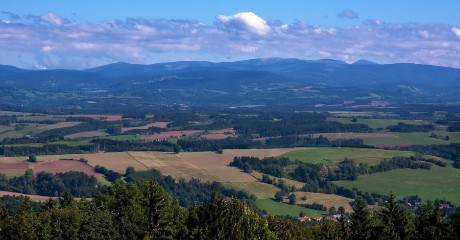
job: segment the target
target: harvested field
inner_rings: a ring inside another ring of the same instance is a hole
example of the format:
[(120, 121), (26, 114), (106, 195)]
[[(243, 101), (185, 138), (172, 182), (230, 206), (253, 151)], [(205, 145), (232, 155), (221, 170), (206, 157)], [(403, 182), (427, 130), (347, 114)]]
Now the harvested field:
[(140, 163), (144, 165), (148, 169), (155, 169), (160, 171), (164, 175), (169, 175), (175, 178), (182, 178), (189, 179), (194, 178), (199, 179), (205, 181), (215, 181), (219, 179), (214, 174), (207, 171), (200, 166), (195, 166), (186, 161), (182, 158), (177, 155), (172, 153), (154, 152), (129, 152), (128, 154), (134, 159), (135, 159)]
[(21, 137), (24, 135), (19, 133), (18, 133), (15, 131), (5, 131), (7, 132), (0, 133), (0, 139), (7, 138), (16, 138)]
[[(32, 200), (37, 201), (47, 201), (50, 197), (46, 196), (32, 195), (19, 193), (6, 191), (0, 191), (0, 197), (7, 196), (21, 196), (28, 197)], [(57, 197), (51, 197), (53, 199), (57, 199)]]
[(27, 116), (32, 115), (32, 113), (22, 112), (6, 111), (0, 111), (0, 116), (4, 115), (9, 116), (15, 115), (18, 116)]
[[(297, 199), (297, 204), (305, 204), (320, 203), (329, 208), (334, 206), (337, 210), (341, 205), (345, 208), (346, 212), (352, 212), (352, 209), (350, 205), (350, 202), (354, 201), (354, 199), (347, 198), (333, 194), (316, 193), (308, 192), (295, 192), (294, 194), (296, 195)], [(306, 201), (300, 199), (306, 195), (307, 199)], [(288, 203), (288, 201), (286, 198), (285, 202)]]
[(52, 174), (59, 173), (74, 171), (80, 171), (85, 173), (89, 175), (92, 175), (99, 178), (103, 178), (103, 174), (95, 173), (93, 168), (79, 161), (75, 160), (53, 160), (46, 162), (42, 162), (34, 164), (32, 169), (35, 175), (42, 171), (52, 173)]
[(88, 160), (88, 164), (94, 167), (94, 166), (98, 165), (106, 167), (108, 169), (124, 174), (127, 167), (131, 166), (137, 171), (144, 171), (149, 169), (131, 157), (128, 153), (124, 152), (115, 152), (113, 153), (102, 153), (88, 154), (72, 155), (75, 159), (84, 158)]
[(166, 128), (168, 123), (171, 123), (169, 122), (154, 122), (156, 123), (151, 123), (143, 126), (131, 127), (125, 127), (121, 128), (121, 133), (123, 133), (127, 131), (138, 129), (141, 130), (145, 130), (151, 127), (164, 128)]
[(277, 156), (292, 150), (292, 149), (240, 149), (224, 150), (222, 154), (218, 154), (214, 152), (184, 152), (179, 154), (184, 160), (192, 165), (203, 169), (217, 177), (218, 181), (223, 182), (253, 182), (257, 180), (250, 175), (243, 172), (236, 168), (227, 165), (237, 156), (249, 156), (262, 158), (266, 157)]
[(234, 182), (230, 183), (224, 183), (224, 186), (227, 187), (233, 188), (237, 190), (242, 190), (254, 195), (258, 198), (273, 198), (276, 192), (278, 192), (280, 189), (270, 184), (265, 183), (261, 182)]
[(77, 114), (75, 115), (56, 115), (53, 117), (62, 118), (82, 118), (80, 117), (89, 118), (98, 119), (102, 120), (111, 121), (119, 121), (123, 119), (121, 115), (110, 115), (92, 114)]
[(202, 135), (200, 136), (206, 139), (225, 139), (229, 137), (235, 137), (236, 132), (237, 131), (232, 128), (226, 128), (228, 129), (224, 129), (212, 131), (212, 133)]
[(346, 139), (355, 139), (374, 138), (398, 138), (397, 134), (391, 133), (320, 133), (316, 134), (313, 134), (313, 137), (317, 138), (321, 136), (328, 138), (335, 139), (341, 138)]
[(48, 125), (47, 125), (39, 127), (39, 129), (46, 130), (57, 129), (62, 128), (75, 126), (79, 124), (81, 124), (81, 122), (59, 122), (54, 124)]
[(65, 136), (66, 139), (70, 139), (87, 138), (100, 137), (108, 135), (106, 133), (102, 131), (97, 130), (95, 131), (90, 131), (82, 132), (71, 134)]
[(28, 167), (28, 163), (24, 162), (18, 162), (16, 163), (6, 163), (0, 164), (0, 170), (15, 169), (27, 169)]
[(1, 133), (9, 131), (14, 130), (14, 127), (10, 126), (0, 125), (0, 133)]
[(218, 134), (213, 133), (209, 134), (201, 135), (202, 138), (208, 139), (212, 139), (216, 140), (225, 139), (231, 137), (236, 137), (235, 135), (223, 134)]
[(25, 162), (16, 162), (14, 163), (4, 163), (0, 164), (0, 173), (3, 174), (4, 174), (9, 177), (14, 176), (23, 175), (28, 168), (29, 164)]
[(171, 137), (177, 137), (195, 134), (195, 133), (199, 133), (204, 132), (201, 130), (185, 130), (181, 131), (173, 131), (163, 132), (158, 134), (148, 135), (143, 135), (139, 136), (139, 139), (144, 140), (162, 140), (167, 139)]

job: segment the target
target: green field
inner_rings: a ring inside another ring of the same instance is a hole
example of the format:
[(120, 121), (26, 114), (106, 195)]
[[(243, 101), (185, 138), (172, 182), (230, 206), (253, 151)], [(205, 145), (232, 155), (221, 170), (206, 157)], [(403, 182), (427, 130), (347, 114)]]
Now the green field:
[(262, 210), (266, 210), (268, 214), (272, 215), (276, 215), (298, 217), (300, 213), (301, 212), (302, 212), (307, 216), (317, 218), (315, 217), (320, 217), (328, 213), (325, 211), (320, 211), (306, 208), (294, 205), (291, 205), (284, 203), (277, 202), (271, 199), (257, 199), (256, 202), (256, 206)]
[(419, 124), (425, 123), (420, 121), (414, 120), (410, 120), (390, 119), (373, 119), (361, 118), (357, 118), (357, 122), (352, 122), (352, 118), (336, 118), (337, 121), (344, 124), (354, 124), (352, 123), (361, 124), (365, 124), (372, 128), (385, 128), (388, 126), (393, 125), (397, 125), (399, 121), (408, 124), (421, 125)]
[(339, 181), (335, 182), (337, 185), (349, 188), (355, 187), (361, 191), (377, 193), (387, 195), (392, 192), (399, 198), (409, 195), (419, 195), (424, 200), (428, 200), (441, 199), (445, 198), (457, 204), (460, 204), (460, 169), (449, 167), (443, 168), (435, 166), (430, 170), (399, 169), (386, 172), (373, 174), (369, 175), (359, 176), (357, 181)]
[(119, 135), (115, 136), (107, 136), (103, 138), (108, 138), (108, 139), (124, 141), (135, 140), (137, 139), (136, 135)]
[(403, 144), (424, 145), (433, 145), (448, 144), (451, 142), (448, 141), (437, 139), (430, 138), (431, 132), (415, 132), (409, 133), (391, 132), (387, 132), (395, 134), (399, 137), (397, 138), (369, 138), (363, 139), (365, 144), (369, 145), (392, 144)]
[(292, 151), (281, 156), (282, 157), (286, 157), (292, 160), (299, 160), (305, 162), (313, 163), (332, 164), (337, 163), (343, 161), (347, 157), (354, 160), (357, 164), (358, 163), (378, 164), (381, 160), (391, 158), (395, 156), (414, 156), (413, 152), (407, 151), (388, 150), (378, 149), (354, 148), (306, 148)]
[(389, 112), (373, 112), (369, 111), (365, 112), (361, 112), (343, 111), (330, 111), (329, 113), (334, 116), (347, 117), (354, 117), (352, 116), (359, 117), (398, 117), (399, 115)]

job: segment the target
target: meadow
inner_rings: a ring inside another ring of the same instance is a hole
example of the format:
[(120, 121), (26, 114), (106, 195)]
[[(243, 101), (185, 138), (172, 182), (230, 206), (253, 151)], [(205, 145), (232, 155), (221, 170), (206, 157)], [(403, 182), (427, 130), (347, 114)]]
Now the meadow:
[(353, 159), (357, 163), (368, 163), (369, 165), (378, 164), (382, 160), (391, 158), (395, 156), (412, 156), (415, 154), (410, 151), (386, 150), (381, 149), (351, 148), (305, 148), (292, 151), (288, 153), (281, 155), (281, 157), (286, 157), (292, 160), (299, 160), (303, 162), (313, 163), (315, 164), (319, 163), (324, 164), (332, 164), (337, 163), (342, 161), (346, 158)]
[(339, 181), (335, 182), (337, 185), (349, 188), (355, 187), (362, 191), (371, 192), (387, 195), (392, 192), (399, 198), (410, 195), (418, 195), (424, 200), (428, 200), (441, 199), (445, 198), (457, 204), (460, 204), (460, 170), (449, 166), (444, 168), (435, 166), (433, 166), (431, 170), (423, 170), (419, 169), (415, 170), (411, 169), (400, 169), (368, 175), (359, 176), (356, 181)]

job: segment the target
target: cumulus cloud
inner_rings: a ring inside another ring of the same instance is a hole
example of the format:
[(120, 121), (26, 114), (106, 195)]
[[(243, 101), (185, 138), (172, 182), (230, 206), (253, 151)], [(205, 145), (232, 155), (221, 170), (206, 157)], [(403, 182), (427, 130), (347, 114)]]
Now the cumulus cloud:
[(57, 15), (53, 13), (48, 13), (46, 14), (41, 16), (40, 19), (47, 23), (58, 26), (69, 23), (69, 20), (68, 20)]
[(452, 27), (451, 31), (458, 37), (460, 37), (460, 28), (454, 27)]
[(346, 9), (344, 10), (343, 10), (337, 14), (338, 17), (346, 19), (358, 19), (359, 17), (357, 13), (350, 9)]
[(278, 20), (265, 20), (252, 13), (247, 12), (228, 16), (218, 15), (215, 22), (211, 24), (204, 24), (194, 20), (176, 20), (131, 18), (106, 22), (74, 23), (54, 13), (49, 13), (42, 16), (26, 16), (11, 22), (0, 22), (0, 64), (10, 64), (17, 55), (16, 63), (21, 62), (20, 67), (33, 68), (86, 68), (118, 61), (141, 63), (161, 62), (185, 59), (199, 60), (226, 61), (228, 57), (235, 59), (242, 59), (262, 57), (292, 57), (306, 59), (333, 58), (351, 62), (362, 59), (385, 63), (396, 62), (413, 62), (456, 67), (460, 67), (460, 28), (444, 24), (398, 23), (388, 23), (378, 20), (369, 20), (351, 27), (330, 27), (313, 25), (300, 21), (285, 23)]
[(252, 12), (242, 12), (231, 16), (219, 15), (217, 18), (219, 22), (231, 27), (242, 30), (248, 30), (248, 31), (262, 35), (267, 34), (270, 29), (266, 21), (258, 16)]

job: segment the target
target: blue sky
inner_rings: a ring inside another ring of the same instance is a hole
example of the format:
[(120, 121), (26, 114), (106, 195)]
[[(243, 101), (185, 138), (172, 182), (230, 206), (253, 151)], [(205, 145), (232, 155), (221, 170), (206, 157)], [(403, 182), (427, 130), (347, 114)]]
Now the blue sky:
[(293, 57), (306, 59), (333, 58), (351, 62), (364, 58), (381, 63), (408, 62), (460, 67), (460, 0), (425, 1), (397, 1), (393, 0), (379, 1), (338, 0), (334, 1), (289, 1), (207, 0), (181, 1), (177, 0), (161, 1), (67, 1), (49, 0), (33, 1), (29, 0), (13, 1), (4, 0), (0, 6), (0, 64), (7, 64), (27, 68), (85, 68), (118, 61), (141, 63), (188, 60), (228, 61), (261, 57)]

